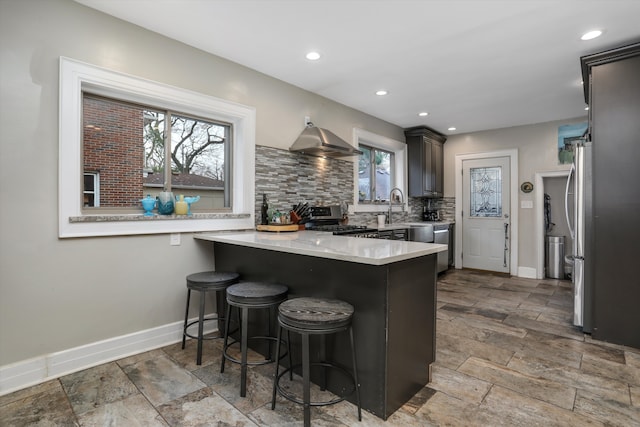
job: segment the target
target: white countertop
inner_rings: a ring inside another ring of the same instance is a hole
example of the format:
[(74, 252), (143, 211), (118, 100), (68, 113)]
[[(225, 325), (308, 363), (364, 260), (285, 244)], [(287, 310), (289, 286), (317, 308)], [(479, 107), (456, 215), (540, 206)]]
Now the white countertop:
[(337, 236), (327, 232), (309, 231), (285, 232), (261, 232), (250, 230), (252, 231), (203, 233), (194, 234), (194, 238), (209, 241), (233, 244), (242, 246), (318, 257), (374, 265), (383, 265), (395, 262), (432, 254), (447, 250), (447, 245), (378, 239)]

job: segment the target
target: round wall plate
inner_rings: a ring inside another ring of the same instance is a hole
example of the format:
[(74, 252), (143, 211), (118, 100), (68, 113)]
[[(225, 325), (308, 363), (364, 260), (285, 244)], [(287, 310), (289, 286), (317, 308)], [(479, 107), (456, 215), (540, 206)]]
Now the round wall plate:
[(530, 182), (523, 182), (521, 186), (521, 190), (525, 193), (530, 193), (533, 189), (533, 184)]

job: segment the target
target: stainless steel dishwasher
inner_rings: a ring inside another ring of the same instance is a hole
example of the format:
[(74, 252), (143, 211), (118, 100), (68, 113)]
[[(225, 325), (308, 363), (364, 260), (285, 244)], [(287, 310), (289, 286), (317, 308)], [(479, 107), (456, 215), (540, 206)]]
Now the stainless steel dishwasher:
[(447, 270), (449, 266), (449, 238), (449, 224), (436, 224), (433, 231), (434, 237), (434, 243), (448, 245), (448, 251), (439, 252), (437, 255), (437, 269), (438, 273), (442, 272)]

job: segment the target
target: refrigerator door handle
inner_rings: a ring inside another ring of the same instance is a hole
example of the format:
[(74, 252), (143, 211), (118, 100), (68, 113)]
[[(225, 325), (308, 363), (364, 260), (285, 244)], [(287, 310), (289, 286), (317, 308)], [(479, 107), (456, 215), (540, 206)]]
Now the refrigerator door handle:
[(575, 145), (575, 150), (574, 190), (574, 195), (575, 199), (573, 233), (572, 237), (575, 236), (574, 245), (574, 254), (579, 257), (584, 257), (584, 236), (585, 230), (584, 226), (585, 216), (585, 207), (584, 203), (585, 191), (585, 169), (584, 148), (583, 144), (579, 143)]
[(575, 163), (573, 163), (569, 172), (567, 179), (565, 193), (565, 211), (566, 219), (570, 234), (571, 238), (574, 239), (575, 235), (574, 229), (570, 220), (569, 207), (570, 185), (572, 177), (575, 173), (576, 169), (575, 167)]
[(580, 257), (574, 257), (573, 270), (572, 277), (573, 275), (574, 289), (574, 319), (573, 321), (574, 325), (582, 327), (584, 322), (584, 291), (585, 293), (584, 284), (584, 258)]

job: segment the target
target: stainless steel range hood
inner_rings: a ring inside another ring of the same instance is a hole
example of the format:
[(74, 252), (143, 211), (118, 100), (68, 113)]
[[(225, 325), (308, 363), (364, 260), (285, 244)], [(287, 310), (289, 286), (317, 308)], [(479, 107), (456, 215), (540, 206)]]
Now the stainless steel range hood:
[(321, 157), (329, 157), (334, 158), (355, 156), (363, 153), (333, 133), (325, 129), (315, 127), (310, 121), (304, 130), (292, 145), (289, 150), (293, 152), (298, 152), (309, 155)]

